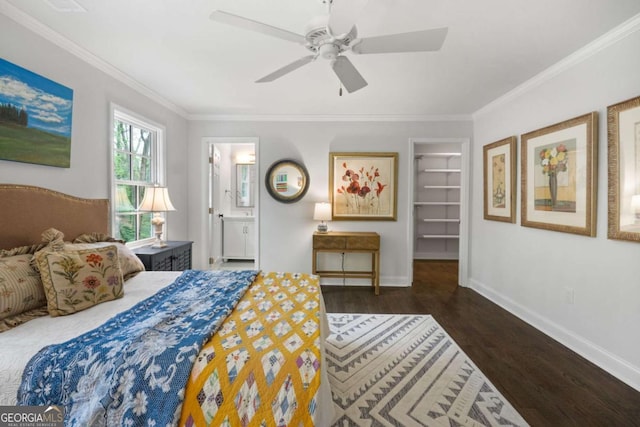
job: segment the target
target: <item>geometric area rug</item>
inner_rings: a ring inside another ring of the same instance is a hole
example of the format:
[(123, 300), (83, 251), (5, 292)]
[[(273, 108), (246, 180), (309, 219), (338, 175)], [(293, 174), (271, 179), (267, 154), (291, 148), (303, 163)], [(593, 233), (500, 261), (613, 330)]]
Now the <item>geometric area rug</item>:
[(525, 421), (458, 346), (432, 316), (426, 315), (339, 314), (328, 313), (331, 334), (325, 343), (327, 368), (333, 396), (335, 413), (333, 426), (399, 426), (406, 427), (421, 426), (473, 427), (486, 426), (529, 426)]

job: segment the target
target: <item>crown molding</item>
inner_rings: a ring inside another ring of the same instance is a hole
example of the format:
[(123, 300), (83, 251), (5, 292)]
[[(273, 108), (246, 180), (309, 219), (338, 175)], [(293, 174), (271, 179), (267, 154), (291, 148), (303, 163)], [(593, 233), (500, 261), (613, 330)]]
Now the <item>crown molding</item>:
[(472, 115), (383, 115), (367, 114), (361, 115), (326, 115), (316, 114), (306, 115), (244, 115), (240, 114), (236, 115), (208, 114), (190, 114), (186, 118), (191, 121), (233, 121), (256, 122), (457, 122), (472, 121)]
[(150, 99), (174, 112), (184, 118), (187, 118), (187, 113), (175, 104), (155, 92), (137, 81), (117, 68), (86, 50), (19, 9), (9, 3), (5, 0), (0, 0), (0, 12), (9, 18), (77, 57)]
[(565, 71), (574, 67), (599, 52), (628, 37), (640, 29), (640, 13), (596, 39), (520, 85), (471, 114), (474, 120), (479, 116), (487, 113), (515, 99), (539, 86)]

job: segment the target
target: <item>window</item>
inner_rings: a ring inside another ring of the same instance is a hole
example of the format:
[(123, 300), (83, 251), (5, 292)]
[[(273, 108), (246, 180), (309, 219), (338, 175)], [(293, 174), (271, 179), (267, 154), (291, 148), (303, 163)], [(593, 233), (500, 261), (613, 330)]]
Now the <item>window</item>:
[(162, 183), (163, 172), (162, 151), (163, 129), (142, 118), (137, 117), (114, 106), (113, 111), (113, 129), (112, 148), (113, 170), (112, 207), (113, 205), (112, 223), (113, 237), (129, 242), (140, 242), (154, 237), (151, 221), (152, 213), (136, 211), (144, 195), (145, 187)]

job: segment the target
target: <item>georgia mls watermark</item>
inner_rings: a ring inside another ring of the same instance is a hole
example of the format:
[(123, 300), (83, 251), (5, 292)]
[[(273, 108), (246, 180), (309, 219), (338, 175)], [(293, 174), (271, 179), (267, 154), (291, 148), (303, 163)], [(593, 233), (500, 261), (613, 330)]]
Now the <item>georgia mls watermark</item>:
[(64, 406), (51, 405), (49, 406), (0, 406), (0, 427), (64, 427)]

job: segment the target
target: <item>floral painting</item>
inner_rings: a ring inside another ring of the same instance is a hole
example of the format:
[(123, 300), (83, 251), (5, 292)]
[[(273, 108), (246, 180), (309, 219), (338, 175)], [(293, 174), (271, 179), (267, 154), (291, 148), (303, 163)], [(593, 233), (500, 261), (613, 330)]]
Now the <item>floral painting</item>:
[(576, 138), (537, 148), (539, 162), (536, 166), (535, 183), (535, 209), (539, 210), (571, 212), (576, 212)]
[(521, 135), (521, 163), (522, 167), (521, 198), (521, 222), (523, 226), (584, 235), (594, 237), (596, 233), (596, 203), (598, 126), (596, 111)]
[(492, 181), (492, 202), (494, 208), (504, 208), (505, 206), (505, 158), (505, 154), (501, 154), (499, 155), (493, 156), (492, 163), (493, 170)]
[(397, 193), (396, 185), (397, 177), (397, 153), (331, 153), (330, 185), (331, 193), (332, 214), (333, 220), (396, 220), (397, 206), (396, 207)]

